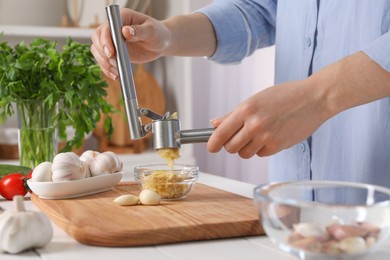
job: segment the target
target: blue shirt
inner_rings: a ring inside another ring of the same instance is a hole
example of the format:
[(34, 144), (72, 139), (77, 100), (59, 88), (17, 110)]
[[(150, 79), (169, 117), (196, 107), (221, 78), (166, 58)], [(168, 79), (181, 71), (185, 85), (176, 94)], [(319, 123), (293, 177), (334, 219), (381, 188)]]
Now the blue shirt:
[[(390, 72), (390, 0), (293, 0), (218, 0), (209, 6), (198, 11), (209, 17), (215, 29), (217, 38), (217, 48), (215, 53), (210, 59), (222, 63), (231, 63), (238, 62), (259, 48), (275, 44), (276, 52), (275, 83), (303, 79), (322, 68), (348, 55), (361, 51), (365, 53), (385, 70)], [(390, 187), (390, 98), (385, 98), (371, 103), (352, 108), (340, 113), (328, 120), (306, 140), (280, 152), (270, 158), (269, 181), (302, 180), (335, 180), (364, 182)]]

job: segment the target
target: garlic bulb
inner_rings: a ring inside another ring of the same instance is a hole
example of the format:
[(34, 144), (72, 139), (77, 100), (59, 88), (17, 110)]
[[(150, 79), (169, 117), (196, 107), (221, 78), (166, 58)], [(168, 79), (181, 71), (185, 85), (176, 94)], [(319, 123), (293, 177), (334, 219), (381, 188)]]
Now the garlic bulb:
[(51, 241), (53, 234), (52, 226), (46, 215), (41, 212), (29, 211), (24, 210), (23, 196), (14, 196), (13, 200), (17, 210), (8, 210), (0, 214), (0, 251), (16, 254), (30, 248), (43, 247)]
[(52, 171), (52, 178), (54, 182), (59, 181), (77, 180), (87, 177), (88, 170), (88, 166), (83, 162), (80, 159), (75, 153), (71, 152), (67, 152), (65, 153), (61, 153), (56, 155), (53, 160)]
[(101, 153), (93, 160), (89, 166), (91, 173), (92, 176), (95, 176), (117, 172), (122, 170), (123, 165), (121, 161), (117, 155), (113, 152), (109, 151), (107, 152)]
[(80, 157), (80, 160), (84, 162), (84, 163), (89, 165), (100, 153), (97, 151), (88, 150), (84, 152), (83, 153)]
[(34, 169), (32, 173), (31, 181), (42, 182), (51, 182), (52, 180), (52, 163), (50, 162), (43, 162), (34, 168)]

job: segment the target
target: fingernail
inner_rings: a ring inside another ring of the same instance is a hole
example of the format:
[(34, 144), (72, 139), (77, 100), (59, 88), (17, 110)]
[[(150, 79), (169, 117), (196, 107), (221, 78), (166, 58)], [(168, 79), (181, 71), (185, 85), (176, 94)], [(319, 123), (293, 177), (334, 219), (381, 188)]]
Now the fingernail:
[(117, 64), (115, 59), (111, 58), (109, 58), (109, 63), (113, 66), (117, 68)]
[(117, 76), (115, 75), (111, 72), (110, 71), (109, 75), (112, 80), (116, 80)]
[(118, 71), (117, 68), (113, 67), (109, 67), (111, 68), (109, 69), (111, 73), (115, 74), (113, 75), (118, 75)]
[(104, 52), (107, 58), (110, 58), (111, 57), (111, 53), (108, 47), (106, 46), (104, 46)]
[(136, 32), (134, 28), (133, 27), (129, 27), (129, 31), (132, 36), (135, 36), (136, 34)]
[(214, 118), (210, 120), (210, 124), (211, 122), (212, 124), (216, 122), (219, 122), (221, 120), (218, 118)]

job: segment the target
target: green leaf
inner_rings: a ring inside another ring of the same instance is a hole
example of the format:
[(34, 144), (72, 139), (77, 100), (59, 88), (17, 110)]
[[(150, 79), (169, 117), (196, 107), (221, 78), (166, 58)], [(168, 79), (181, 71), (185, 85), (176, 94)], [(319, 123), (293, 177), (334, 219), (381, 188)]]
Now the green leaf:
[(33, 169), (28, 168), (28, 167), (12, 165), (0, 164), (0, 179), (6, 175), (12, 173), (21, 173), (25, 175), (26, 175)]

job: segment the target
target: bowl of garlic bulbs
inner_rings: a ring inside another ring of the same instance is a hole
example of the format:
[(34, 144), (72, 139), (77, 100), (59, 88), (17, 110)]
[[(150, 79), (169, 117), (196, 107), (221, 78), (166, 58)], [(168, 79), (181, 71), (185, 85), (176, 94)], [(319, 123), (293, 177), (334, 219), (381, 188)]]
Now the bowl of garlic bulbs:
[(199, 170), (197, 166), (185, 164), (175, 164), (171, 166), (164, 164), (152, 164), (148, 165), (144, 165), (136, 166), (134, 170), (135, 181), (138, 183), (142, 190), (152, 190), (161, 196), (161, 200), (179, 200), (185, 198), (190, 192), (194, 186), (198, 178)]
[(100, 152), (88, 150), (83, 153), (80, 157), (72, 152), (59, 153), (54, 157), (53, 162), (44, 162), (36, 166), (32, 173), (32, 177), (27, 182), (30, 189), (41, 198), (46, 199), (63, 199), (84, 196), (112, 189), (122, 178), (122, 172), (123, 164), (119, 158), (115, 153), (109, 151), (100, 153)]
[(254, 197), (260, 216), (260, 221), (268, 237), (283, 250), (304, 259), (313, 257), (336, 258), (355, 258), (361, 255), (371, 252), (380, 247), (382, 243), (390, 238), (390, 189), (378, 186), (358, 183), (329, 181), (297, 181), (295, 182), (287, 182), (267, 184), (256, 187), (254, 191)]

